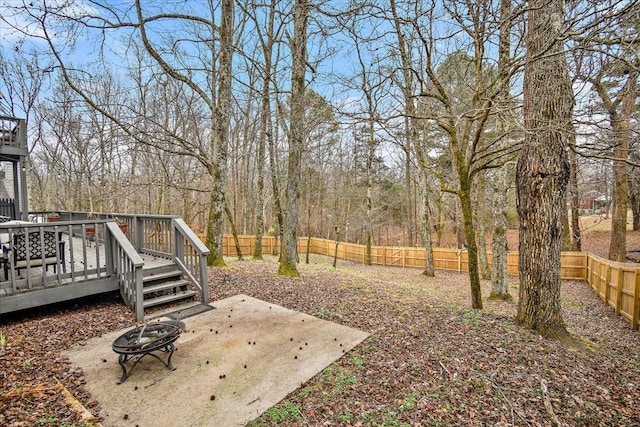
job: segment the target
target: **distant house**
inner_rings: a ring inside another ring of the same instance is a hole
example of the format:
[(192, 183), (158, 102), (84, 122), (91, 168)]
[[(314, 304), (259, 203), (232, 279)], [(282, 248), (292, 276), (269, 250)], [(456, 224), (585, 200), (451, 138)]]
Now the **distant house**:
[(608, 203), (607, 197), (602, 193), (596, 190), (592, 190), (582, 194), (579, 199), (579, 209), (585, 211), (592, 212), (599, 211), (606, 208)]

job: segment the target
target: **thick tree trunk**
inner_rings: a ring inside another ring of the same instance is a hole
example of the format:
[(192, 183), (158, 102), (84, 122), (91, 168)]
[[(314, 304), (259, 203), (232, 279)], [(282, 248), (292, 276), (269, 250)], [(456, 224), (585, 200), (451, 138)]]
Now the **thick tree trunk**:
[(567, 133), (570, 129), (573, 100), (572, 88), (561, 38), (564, 20), (563, 0), (529, 0), (527, 44), (527, 58), (524, 77), (524, 112), (525, 140), (517, 165), (517, 207), (520, 220), (519, 247), (519, 271), (520, 283), (517, 319), (523, 326), (537, 330), (544, 336), (563, 338), (568, 336), (561, 314), (560, 285), (560, 248), (563, 224), (563, 214), (566, 210), (566, 189), (569, 177), (569, 164), (567, 156)]
[(224, 196), (224, 192), (216, 182), (219, 182), (219, 178), (215, 178), (216, 173), (212, 173), (212, 188), (210, 192), (209, 213), (207, 223), (207, 229), (205, 242), (210, 251), (207, 257), (207, 265), (212, 266), (224, 267), (226, 265), (223, 258), (222, 247), (222, 242), (224, 218), (224, 207), (225, 203)]
[(290, 118), (288, 138), (289, 147), (288, 152), (287, 184), (286, 195), (286, 207), (283, 226), (282, 253), (280, 259), (278, 274), (289, 277), (300, 277), (297, 268), (297, 236), (299, 193), (299, 189), (301, 174), (302, 158), (305, 142), (305, 118), (304, 114), (306, 57), (307, 29), (307, 24), (310, 6), (307, 0), (296, 0), (294, 7), (294, 33), (291, 45), (293, 59), (292, 63), (290, 109)]

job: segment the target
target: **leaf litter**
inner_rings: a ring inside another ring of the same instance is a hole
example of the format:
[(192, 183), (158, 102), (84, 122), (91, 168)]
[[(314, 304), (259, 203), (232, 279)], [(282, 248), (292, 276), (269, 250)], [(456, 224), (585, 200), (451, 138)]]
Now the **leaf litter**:
[[(514, 319), (518, 303), (487, 300), (491, 283), (482, 282), (485, 309), (478, 311), (470, 309), (470, 293), (467, 274), (437, 270), (435, 278), (427, 278), (418, 270), (362, 265), (340, 261), (337, 269), (332, 269), (330, 258), (314, 256), (310, 265), (300, 264), (301, 279), (278, 278), (276, 257), (265, 257), (267, 261), (229, 261), (229, 268), (210, 270), (211, 300), (215, 301), (240, 293), (371, 333), (367, 340), (288, 396), (275, 411), (269, 411), (249, 425), (334, 426), (582, 426), (640, 425), (640, 334), (603, 304), (585, 282), (565, 281), (562, 286), (563, 315), (569, 330), (590, 345), (577, 349), (541, 337), (534, 332), (521, 328)], [(63, 399), (58, 380), (100, 421), (100, 406), (84, 388), (84, 376), (60, 353), (69, 346), (136, 323), (133, 315), (123, 304), (116, 293), (32, 313), (0, 322), (0, 328), (7, 339), (7, 351), (0, 359), (0, 426), (29, 426), (46, 421), (48, 425), (84, 425), (81, 416)], [(510, 290), (517, 302), (517, 278), (511, 278)]]

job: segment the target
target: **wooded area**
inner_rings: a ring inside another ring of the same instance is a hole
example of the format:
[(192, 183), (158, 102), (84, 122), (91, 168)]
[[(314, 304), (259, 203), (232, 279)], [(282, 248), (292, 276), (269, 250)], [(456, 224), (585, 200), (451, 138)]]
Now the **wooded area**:
[[(493, 275), (493, 297), (506, 297), (507, 249), (506, 228), (520, 226), (520, 250), (540, 265), (519, 265), (538, 272), (532, 287), (549, 282), (549, 296), (558, 288), (559, 248), (580, 250), (579, 214), (596, 210), (614, 218), (609, 259), (626, 259), (626, 214), (631, 209), (634, 227), (640, 227), (640, 176), (638, 146), (639, 3), (634, 0), (578, 0), (569, 6), (558, 0), (337, 1), (199, 2), (78, 2), (10, 2), (2, 15), (1, 113), (27, 117), (29, 129), (31, 207), (41, 209), (178, 214), (206, 235), (212, 264), (222, 264), (222, 232), (257, 235), (253, 256), (260, 259), (261, 236), (279, 234), (282, 247), (281, 274), (296, 275), (295, 242), (298, 234), (365, 244), (365, 263), (374, 263), (374, 244), (425, 247), (425, 275), (433, 275), (434, 253), (446, 236), (456, 235), (456, 248), (467, 248), (473, 308), (482, 308), (479, 279)], [(488, 256), (488, 236), (493, 254), (493, 266)]]

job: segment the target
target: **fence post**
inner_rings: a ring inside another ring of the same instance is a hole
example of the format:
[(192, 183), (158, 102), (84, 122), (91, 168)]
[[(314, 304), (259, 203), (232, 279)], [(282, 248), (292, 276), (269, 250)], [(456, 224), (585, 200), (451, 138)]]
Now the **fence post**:
[(621, 308), (622, 304), (622, 294), (623, 296), (622, 290), (624, 282), (623, 283), (624, 277), (624, 270), (621, 266), (618, 271), (618, 279), (616, 295), (616, 304), (615, 311), (616, 315), (620, 315)]
[(633, 306), (632, 323), (632, 330), (639, 330), (640, 305), (640, 270), (635, 270), (635, 286)]

